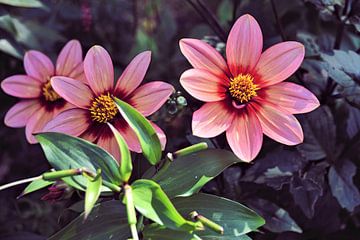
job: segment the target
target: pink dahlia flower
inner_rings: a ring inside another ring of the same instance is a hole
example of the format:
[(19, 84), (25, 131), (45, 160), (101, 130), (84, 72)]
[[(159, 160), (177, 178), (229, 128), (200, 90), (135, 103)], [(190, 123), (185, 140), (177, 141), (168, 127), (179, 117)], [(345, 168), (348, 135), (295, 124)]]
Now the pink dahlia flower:
[(299, 85), (283, 81), (292, 75), (300, 66), (304, 57), (304, 46), (297, 42), (291, 41), (279, 43), (262, 52), (263, 44), (262, 33), (258, 23), (252, 16), (247, 14), (240, 17), (232, 28), (229, 34), (226, 47), (226, 60), (211, 46), (199, 40), (193, 39), (182, 39), (179, 44), (182, 52), (194, 68), (186, 71), (182, 75), (180, 80), (181, 84), (191, 95), (200, 100), (206, 102), (202, 107), (193, 114), (192, 129), (194, 135), (207, 138), (216, 136), (226, 131), (227, 140), (232, 150), (240, 159), (249, 162), (255, 158), (261, 149), (263, 138), (263, 133), (274, 140), (287, 145), (295, 145), (303, 142), (303, 132), (298, 120), (292, 115), (309, 112), (320, 106), (318, 100), (310, 91)]
[(1, 88), (8, 94), (22, 99), (8, 111), (5, 117), (5, 123), (7, 126), (17, 128), (26, 126), (26, 136), (29, 143), (36, 143), (37, 141), (32, 134), (41, 131), (44, 126), (55, 116), (59, 113), (74, 106), (68, 103), (57, 94), (51, 86), (50, 79), (54, 76), (64, 76), (71, 77), (78, 80), (84, 81), (82, 51), (80, 43), (76, 40), (71, 40), (64, 46), (59, 55), (56, 62), (56, 66), (54, 66), (51, 60), (41, 52), (32, 50), (27, 52), (24, 57), (24, 67), (27, 75), (14, 75), (9, 77), (2, 81)]
[[(120, 154), (118, 145), (107, 123), (112, 123), (124, 138), (128, 145), (130, 150), (137, 152), (141, 152), (141, 147), (138, 139), (135, 133), (121, 116), (111, 96), (114, 96), (130, 104), (145, 116), (149, 116), (159, 109), (165, 102), (175, 89), (169, 84), (164, 82), (158, 81), (147, 83), (139, 87), (145, 75), (150, 63), (151, 56), (151, 52), (147, 51), (136, 56), (127, 67), (119, 78), (114, 87), (114, 70), (112, 61), (107, 51), (100, 46), (94, 46), (87, 53), (84, 60), (84, 71), (88, 85), (67, 77), (55, 77), (51, 79), (52, 86), (60, 96), (76, 106), (76, 108), (65, 111), (60, 114), (46, 125), (44, 131), (49, 131), (62, 132), (71, 135), (81, 137), (97, 144), (105, 149), (113, 155), (116, 159), (120, 160)], [(165, 134), (157, 125), (153, 125), (158, 134), (163, 147), (165, 146), (166, 140)]]

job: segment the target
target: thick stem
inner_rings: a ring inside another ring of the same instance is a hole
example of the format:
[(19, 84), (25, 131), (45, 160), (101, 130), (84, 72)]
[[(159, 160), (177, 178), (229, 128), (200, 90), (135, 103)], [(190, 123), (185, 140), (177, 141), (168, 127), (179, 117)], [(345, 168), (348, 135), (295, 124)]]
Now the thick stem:
[(30, 182), (37, 180), (42, 179), (42, 178), (41, 174), (40, 176), (24, 179), (13, 182), (0, 186), (0, 191), (11, 187), (19, 185)]
[(132, 190), (131, 186), (126, 184), (124, 187), (124, 190), (126, 202), (126, 206), (128, 221), (128, 223), (130, 226), (131, 231), (133, 240), (139, 240), (139, 239), (136, 226), (137, 221), (135, 209), (133, 199)]

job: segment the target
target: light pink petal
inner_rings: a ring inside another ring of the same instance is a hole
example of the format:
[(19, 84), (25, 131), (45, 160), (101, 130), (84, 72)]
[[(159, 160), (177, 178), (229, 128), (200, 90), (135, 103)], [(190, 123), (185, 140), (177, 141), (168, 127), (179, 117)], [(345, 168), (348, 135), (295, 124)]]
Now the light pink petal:
[(261, 86), (259, 87), (264, 87), (278, 83), (283, 81), (292, 75), (299, 67), (304, 59), (305, 51), (304, 47), (300, 42), (289, 41), (276, 44), (266, 50), (261, 56), (255, 70), (257, 78), (258, 78), (257, 83)]
[(117, 142), (114, 136), (105, 134), (100, 136), (97, 141), (97, 145), (98, 145), (104, 149), (109, 153), (119, 162), (121, 161), (121, 156), (119, 147)]
[(235, 23), (230, 32), (227, 40), (226, 49), (227, 63), (234, 78), (240, 74), (248, 73), (252, 71), (259, 59), (262, 51), (263, 43), (263, 39), (261, 30), (259, 25), (255, 19), (249, 14), (245, 14), (238, 19)]
[(51, 84), (53, 88), (62, 98), (80, 108), (84, 108), (85, 109), (90, 105), (91, 101), (93, 98), (93, 94), (91, 90), (88, 86), (81, 82), (77, 80), (65, 77), (60, 77), (56, 76), (51, 79)]
[(45, 132), (58, 132), (63, 133), (74, 136), (79, 136), (83, 133), (88, 129), (90, 124), (89, 115), (88, 111), (83, 109), (75, 108), (77, 109), (73, 109), (67, 110), (58, 114), (57, 116), (47, 123), (43, 130)]
[(53, 118), (54, 114), (52, 111), (47, 111), (45, 107), (42, 107), (37, 111), (33, 113), (33, 114), (28, 121), (26, 125), (26, 129), (25, 131), (28, 142), (32, 144), (37, 143), (37, 141), (33, 135), (35, 133), (43, 132), (42, 131), (45, 125)]
[(233, 111), (229, 108), (225, 102), (209, 102), (211, 103), (206, 103), (198, 110), (194, 112), (192, 122), (192, 129), (193, 135), (206, 138), (214, 137), (220, 134), (228, 129), (233, 121), (234, 115)]
[(134, 107), (141, 113), (145, 116), (148, 116), (152, 114), (156, 111), (166, 102), (169, 97), (174, 91), (173, 86), (167, 83), (159, 81), (155, 81), (143, 85), (135, 90), (131, 95), (128, 101), (128, 103)]
[(248, 162), (252, 161), (258, 154), (261, 148), (263, 139), (263, 134), (261, 125), (254, 111), (250, 108), (246, 108), (237, 114), (228, 130), (227, 129), (226, 134), (227, 140), (231, 148), (236, 155), (242, 160)]
[(141, 148), (140, 143), (135, 133), (130, 127), (124, 120), (119, 120), (114, 123), (115, 128), (117, 129), (124, 139), (128, 146), (131, 151), (139, 153), (142, 152)]
[(194, 68), (207, 70), (215, 75), (225, 78), (226, 76), (230, 76), (229, 70), (227, 65), (221, 54), (208, 44), (200, 40), (196, 39), (181, 39), (179, 43), (180, 49), (183, 54)]
[(1, 87), (3, 91), (10, 95), (21, 98), (37, 98), (41, 95), (42, 83), (26, 75), (14, 75), (4, 79), (1, 83)]
[(180, 78), (180, 82), (184, 89), (188, 92), (194, 97), (202, 101), (208, 102), (212, 102), (222, 100), (226, 98), (226, 94), (227, 88), (229, 81), (228, 79), (223, 79), (217, 76), (206, 70), (200, 69), (189, 69), (182, 74)]
[(24, 57), (24, 67), (27, 74), (28, 75), (35, 78), (42, 82), (47, 82), (50, 78), (50, 77), (54, 75), (55, 71), (54, 66), (50, 59), (45, 55), (38, 51), (33, 50), (26, 52), (26, 53)]
[(88, 81), (87, 80), (84, 72), (83, 63), (80, 64), (74, 69), (73, 70), (69, 75), (68, 77), (72, 78), (76, 80), (78, 80), (88, 85)]
[(296, 118), (292, 115), (288, 113), (280, 111), (277, 107), (268, 103), (261, 102), (261, 103), (252, 102), (251, 105), (255, 110), (257, 116), (260, 121), (262, 128), (264, 134), (278, 142), (288, 145), (295, 145), (303, 142), (303, 132), (300, 124)]
[(64, 102), (66, 103), (60, 107), (57, 107), (53, 108), (54, 116), (54, 117), (58, 115), (60, 113), (70, 109), (78, 108), (78, 107), (68, 102)]
[(90, 142), (95, 142), (96, 139), (97, 141), (98, 135), (95, 133), (97, 132), (92, 129), (90, 128), (84, 132), (80, 137)]
[(94, 93), (98, 95), (109, 92), (113, 89), (114, 79), (114, 70), (112, 61), (110, 55), (103, 47), (95, 45), (87, 53), (84, 60), (84, 69), (85, 75), (91, 88), (94, 92)]
[(167, 140), (166, 137), (166, 136), (162, 129), (154, 123), (150, 121), (151, 124), (154, 128), (159, 138), (161, 144), (162, 150), (164, 150), (166, 145)]
[(305, 88), (297, 84), (288, 82), (283, 82), (268, 87), (261, 90), (259, 94), (264, 100), (273, 104), (280, 107), (286, 111), (292, 114), (306, 113), (312, 111), (321, 105), (315, 95)]
[(77, 40), (71, 40), (64, 46), (59, 55), (56, 64), (56, 75), (63, 76), (70, 76), (71, 73), (80, 65), (82, 65), (82, 50), (80, 42)]
[(117, 81), (115, 89), (115, 95), (119, 95), (123, 97), (123, 98), (127, 96), (133, 92), (141, 83), (143, 80), (149, 66), (151, 59), (151, 53), (150, 51), (146, 51), (137, 55), (129, 64), (123, 72)]
[(33, 113), (41, 108), (41, 106), (38, 100), (22, 100), (9, 109), (5, 116), (5, 120), (4, 121), (7, 126), (16, 128), (20, 127), (24, 127)]

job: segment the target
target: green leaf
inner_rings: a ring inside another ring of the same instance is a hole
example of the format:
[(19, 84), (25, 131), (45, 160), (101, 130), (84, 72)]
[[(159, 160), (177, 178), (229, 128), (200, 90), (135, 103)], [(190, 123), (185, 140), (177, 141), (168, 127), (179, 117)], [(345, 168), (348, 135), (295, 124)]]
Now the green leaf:
[(133, 169), (131, 155), (127, 145), (125, 141), (118, 131), (112, 125), (108, 123), (108, 124), (114, 135), (119, 146), (120, 151), (121, 155), (121, 162), (119, 170), (123, 182), (128, 182), (131, 176), (132, 170)]
[(49, 238), (49, 240), (61, 240), (65, 239), (70, 240), (77, 240), (81, 239), (92, 240), (101, 240), (105, 239), (118, 240), (122, 240), (127, 239), (131, 236), (127, 222), (126, 212), (124, 207), (120, 201), (113, 200), (105, 202), (96, 205), (84, 223), (83, 217), (84, 213), (83, 213), (62, 229), (54, 235)]
[(302, 230), (292, 218), (286, 210), (269, 201), (263, 199), (253, 198), (255, 199), (250, 199), (246, 202), (250, 207), (258, 212), (266, 219), (266, 223), (263, 227), (267, 229), (272, 232), (279, 233), (289, 231), (300, 233), (302, 233)]
[(85, 203), (84, 208), (85, 210), (84, 215), (84, 219), (86, 219), (90, 213), (94, 206), (100, 195), (102, 183), (101, 171), (100, 168), (97, 174), (94, 179), (88, 179), (88, 182), (85, 194)]
[(147, 119), (138, 112), (138, 111), (128, 104), (115, 97), (114, 99), (119, 110), (121, 114), (136, 134), (140, 142), (143, 154), (149, 161), (150, 163), (154, 165), (160, 161), (162, 152), (161, 151), (161, 146), (160, 141), (157, 135), (155, 130)]
[(39, 8), (46, 7), (40, 2), (42, 1), (36, 0), (0, 0), (0, 4), (4, 4), (17, 7), (35, 8)]
[(215, 149), (210, 149), (197, 152), (176, 158), (173, 163), (170, 164), (168, 168), (159, 171), (153, 178), (162, 188), (170, 198), (177, 196), (189, 196), (197, 192), (208, 182), (219, 174), (228, 167), (233, 164), (242, 161), (233, 154), (234, 153), (225, 150)]
[[(121, 177), (118, 169), (119, 167), (117, 161), (107, 152), (98, 146), (85, 140), (60, 133), (50, 132), (52, 133), (43, 133), (36, 135), (36, 137), (42, 147), (48, 161), (55, 170), (61, 170), (81, 168), (85, 168), (94, 173), (99, 169), (101, 169), (102, 179), (117, 185), (121, 184)], [(82, 176), (76, 176), (63, 178), (66, 183), (73, 187), (85, 191), (87, 184), (87, 179)], [(106, 187), (102, 186), (102, 191), (111, 191)]]
[(150, 180), (143, 179), (135, 181), (131, 186), (133, 190), (133, 198), (135, 207), (141, 214), (159, 224), (171, 229), (176, 230), (180, 230), (189, 232), (196, 229), (196, 223), (189, 221), (185, 220), (178, 212), (173, 205), (169, 199), (158, 184)]
[(182, 231), (178, 231), (166, 228), (155, 223), (156, 224), (152, 224), (145, 226), (144, 231), (143, 229), (144, 240), (201, 240), (201, 238), (196, 235), (197, 234)]
[(18, 197), (19, 198), (25, 195), (35, 191), (39, 190), (48, 186), (54, 183), (54, 181), (47, 181), (42, 179), (38, 179), (36, 180), (35, 180), (28, 185)]
[(4, 52), (10, 55), (19, 59), (22, 59), (23, 57), (23, 50), (18, 46), (16, 45), (19, 45), (7, 39), (0, 39), (0, 51)]
[(264, 219), (262, 218), (252, 210), (241, 204), (240, 203), (216, 196), (207, 194), (199, 193), (187, 198), (180, 197), (173, 199), (174, 206), (182, 215), (186, 215), (195, 210), (200, 214), (218, 224), (224, 228), (224, 235), (220, 235), (208, 229), (197, 233), (203, 239), (221, 239), (221, 237), (228, 240), (237, 239), (241, 236), (257, 229), (265, 223)]

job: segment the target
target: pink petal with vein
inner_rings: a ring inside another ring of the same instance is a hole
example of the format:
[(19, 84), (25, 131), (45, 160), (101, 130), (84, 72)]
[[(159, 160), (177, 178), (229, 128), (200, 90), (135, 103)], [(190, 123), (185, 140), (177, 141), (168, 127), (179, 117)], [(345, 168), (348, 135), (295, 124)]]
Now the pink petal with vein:
[(136, 108), (139, 112), (145, 116), (149, 116), (159, 109), (167, 100), (174, 90), (173, 86), (167, 83), (159, 81), (154, 81), (143, 85), (135, 90), (131, 95), (128, 101), (132, 106)]
[(131, 151), (139, 153), (142, 152), (141, 148), (140, 143), (135, 133), (125, 121), (126, 120), (121, 119), (114, 122), (114, 125), (115, 127), (119, 132), (122, 136), (126, 142), (128, 146)]
[(184, 89), (188, 92), (194, 97), (202, 101), (208, 102), (212, 102), (222, 100), (226, 98), (226, 94), (227, 88), (229, 81), (228, 79), (221, 78), (217, 76), (206, 70), (198, 69), (189, 69), (182, 74), (180, 78), (180, 82)]
[(74, 136), (79, 136), (83, 133), (88, 129), (90, 124), (89, 115), (88, 111), (83, 109), (75, 108), (77, 109), (72, 109), (62, 112), (59, 114), (57, 116), (47, 123), (43, 130), (45, 132), (59, 132)]
[(252, 102), (251, 105), (255, 110), (257, 116), (260, 121), (262, 128), (264, 134), (278, 142), (288, 145), (295, 145), (303, 142), (303, 132), (300, 124), (296, 118), (292, 115), (288, 113), (284, 112), (278, 110), (275, 105), (271, 105), (263, 102), (259, 103)]
[(263, 43), (263, 39), (261, 30), (259, 25), (255, 19), (249, 14), (245, 14), (238, 19), (235, 23), (230, 32), (227, 40), (226, 49), (227, 62), (233, 77), (235, 77), (242, 73), (247, 73), (252, 71), (259, 59), (262, 51)]
[(162, 150), (164, 150), (166, 145), (167, 140), (166, 137), (166, 136), (162, 129), (154, 123), (150, 121), (151, 124), (154, 128), (159, 138), (161, 144)]
[(300, 66), (304, 58), (305, 52), (304, 46), (300, 42), (289, 41), (276, 44), (266, 50), (261, 56), (255, 70), (256, 74), (258, 78), (257, 82), (262, 88), (271, 85), (278, 83), (283, 81), (292, 75)]
[(27, 74), (28, 75), (42, 82), (47, 82), (51, 76), (53, 76), (55, 72), (54, 66), (50, 59), (45, 55), (38, 51), (33, 50), (26, 52), (26, 53), (24, 57), (24, 67)]
[(181, 39), (179, 43), (181, 51), (194, 68), (207, 70), (212, 73), (218, 76), (225, 78), (226, 76), (230, 76), (229, 70), (227, 65), (225, 61), (218, 51), (216, 51), (213, 47), (206, 43), (200, 40), (194, 39)]
[(24, 127), (34, 112), (40, 109), (41, 107), (40, 103), (36, 100), (22, 100), (9, 109), (5, 116), (5, 120), (4, 121), (7, 126), (16, 128), (20, 127)]
[(37, 98), (41, 95), (42, 83), (38, 81), (33, 78), (26, 75), (14, 75), (4, 79), (1, 83), (1, 87), (4, 91), (5, 92), (10, 95), (21, 98)]
[(137, 55), (129, 64), (123, 72), (117, 81), (115, 89), (115, 95), (119, 95), (123, 97), (124, 98), (129, 95), (140, 85), (143, 80), (149, 66), (151, 59), (151, 53), (150, 51), (146, 51)]
[(312, 111), (321, 105), (315, 95), (305, 88), (297, 84), (288, 82), (283, 82), (273, 85), (261, 90), (259, 94), (264, 100), (280, 107), (286, 111), (292, 114), (296, 114), (305, 113)]
[(228, 129), (233, 121), (234, 115), (233, 111), (229, 108), (225, 102), (209, 102), (211, 103), (206, 103), (198, 110), (194, 112), (192, 120), (192, 129), (193, 135), (206, 138), (214, 137), (220, 134)]
[(37, 143), (37, 141), (33, 135), (35, 133), (43, 132), (42, 131), (45, 125), (52, 119), (54, 115), (52, 111), (47, 111), (45, 107), (41, 107), (38, 111), (34, 112), (32, 116), (31, 116), (26, 125), (26, 131), (25, 129), (26, 137), (29, 143), (33, 144)]
[(246, 108), (245, 110), (238, 113), (235, 117), (231, 125), (226, 133), (227, 140), (231, 148), (236, 155), (242, 160), (248, 162), (252, 161), (256, 157), (260, 151), (262, 144), (263, 138), (263, 134), (261, 125), (254, 111), (250, 108)]
[(65, 76), (70, 76), (71, 73), (80, 65), (82, 65), (82, 50), (80, 42), (77, 40), (71, 40), (64, 46), (59, 55), (56, 64), (56, 75)]
[(104, 149), (109, 153), (119, 162), (121, 161), (121, 156), (120, 152), (119, 147), (114, 136), (112, 135), (101, 135), (97, 141), (97, 145), (98, 145)]
[(91, 48), (87, 53), (84, 60), (84, 71), (89, 84), (94, 93), (98, 95), (109, 92), (113, 89), (114, 79), (114, 71), (113, 64), (111, 58), (109, 54), (103, 47), (96, 45)]
[(91, 90), (88, 86), (81, 82), (77, 80), (65, 77), (60, 77), (56, 76), (51, 79), (51, 84), (53, 88), (62, 98), (80, 108), (82, 108), (87, 109), (90, 104), (92, 99), (93, 99), (93, 94)]

